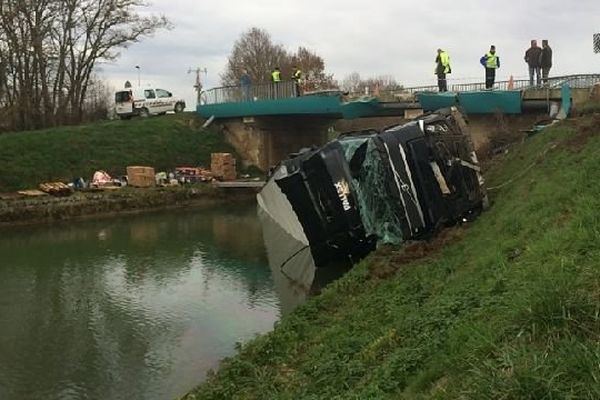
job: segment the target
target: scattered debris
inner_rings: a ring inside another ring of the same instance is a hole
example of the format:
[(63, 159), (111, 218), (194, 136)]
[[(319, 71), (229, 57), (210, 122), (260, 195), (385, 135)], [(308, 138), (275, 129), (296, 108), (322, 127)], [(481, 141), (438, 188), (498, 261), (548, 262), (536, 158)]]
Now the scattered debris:
[(43, 183), (39, 185), (40, 190), (51, 195), (56, 196), (69, 196), (73, 193), (73, 189), (67, 185), (61, 182), (49, 182), (47, 183)]
[(112, 178), (107, 172), (103, 170), (99, 170), (94, 173), (92, 179), (92, 185), (96, 187), (99, 187), (107, 185), (112, 184)]
[(20, 195), (22, 195), (28, 197), (35, 197), (48, 196), (48, 193), (44, 192), (40, 190), (23, 190), (16, 192)]
[(175, 170), (174, 178), (178, 180), (182, 184), (190, 183), (209, 182), (214, 181), (213, 172), (204, 168), (188, 167), (177, 167)]

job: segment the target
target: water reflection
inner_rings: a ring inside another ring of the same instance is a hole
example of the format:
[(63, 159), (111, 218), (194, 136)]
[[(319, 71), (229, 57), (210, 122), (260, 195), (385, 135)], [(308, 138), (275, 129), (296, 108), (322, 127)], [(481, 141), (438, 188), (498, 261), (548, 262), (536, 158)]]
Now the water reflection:
[(207, 369), (215, 367), (221, 358), (231, 353), (235, 342), (253, 337), (256, 333), (268, 331), (279, 316), (279, 303), (266, 261), (260, 227), (253, 207), (242, 209), (226, 209), (207, 212), (177, 212), (65, 224), (52, 227), (23, 227), (0, 232), (0, 399), (158, 399), (173, 398), (185, 392), (202, 380)]
[(351, 263), (341, 259), (338, 264), (316, 269), (310, 248), (287, 233), (284, 229), (259, 207), (258, 213), (261, 224), (266, 249), (275, 287), (280, 299), (282, 315), (287, 315), (311, 296), (319, 293), (326, 285), (339, 278), (351, 268)]

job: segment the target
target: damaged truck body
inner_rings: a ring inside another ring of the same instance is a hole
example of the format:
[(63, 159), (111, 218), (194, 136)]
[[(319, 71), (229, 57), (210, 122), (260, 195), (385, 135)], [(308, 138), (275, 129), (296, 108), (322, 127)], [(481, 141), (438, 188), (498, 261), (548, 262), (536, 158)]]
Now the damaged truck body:
[(258, 196), (259, 209), (311, 252), (316, 267), (323, 267), (342, 259), (357, 261), (376, 248), (377, 244), (399, 244), (406, 241), (426, 238), (441, 227), (471, 218), (477, 214), (487, 199), (478, 163), (464, 118), (457, 109), (451, 108), (424, 115), (408, 123), (387, 128), (380, 132), (371, 130), (346, 134), (320, 148), (303, 151), (276, 166)]

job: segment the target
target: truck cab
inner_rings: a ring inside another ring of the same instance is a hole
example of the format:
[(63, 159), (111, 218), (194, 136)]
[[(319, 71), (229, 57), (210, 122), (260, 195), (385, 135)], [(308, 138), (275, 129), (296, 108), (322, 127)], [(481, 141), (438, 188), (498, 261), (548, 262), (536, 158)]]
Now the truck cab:
[(134, 116), (148, 117), (150, 115), (161, 115), (171, 111), (176, 113), (183, 112), (186, 106), (185, 102), (182, 98), (176, 97), (170, 92), (166, 90), (158, 88), (131, 88), (115, 92), (115, 106), (116, 114), (122, 119), (128, 119)]

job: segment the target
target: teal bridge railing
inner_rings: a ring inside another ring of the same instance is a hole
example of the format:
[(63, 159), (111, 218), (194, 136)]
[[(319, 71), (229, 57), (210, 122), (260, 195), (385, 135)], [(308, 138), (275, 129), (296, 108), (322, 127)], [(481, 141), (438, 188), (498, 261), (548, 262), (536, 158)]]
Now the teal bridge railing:
[[(297, 89), (294, 81), (283, 81), (278, 83), (271, 83), (253, 84), (245, 86), (239, 85), (218, 87), (202, 92), (200, 96), (200, 105), (209, 105), (229, 103), (238, 103), (250, 101), (273, 100), (297, 97), (301, 96)], [(534, 89), (556, 89), (567, 83), (573, 88), (588, 88), (600, 82), (600, 74), (576, 74), (549, 78), (541, 87), (531, 85), (528, 79), (497, 81), (493, 88), (497, 90), (518, 90), (522, 91)], [(395, 96), (410, 95), (420, 92), (437, 92), (437, 85), (426, 85), (401, 88), (396, 90), (384, 91), (379, 92), (379, 97), (386, 98), (391, 98)], [(450, 85), (449, 90), (453, 92), (468, 92), (485, 90), (485, 82), (477, 82), (473, 83), (461, 83)], [(340, 88), (332, 88), (320, 91), (322, 93), (336, 95), (341, 93)], [(359, 97), (365, 94), (351, 94), (350, 97)]]
[[(308, 85), (298, 89), (294, 81), (283, 81), (278, 83), (267, 83), (218, 87), (201, 93), (197, 110), (201, 115), (222, 117), (235, 116), (268, 115), (301, 114), (333, 114), (347, 116), (355, 116), (377, 112), (378, 104), (403, 104), (408, 108), (422, 102), (425, 97), (436, 100), (437, 85), (407, 87), (388, 91), (380, 91), (366, 96), (362, 93), (342, 93), (341, 89), (329, 87), (311, 92), (303, 91), (312, 85)], [(495, 99), (503, 96), (516, 103), (527, 91), (559, 89), (567, 83), (573, 89), (590, 88), (594, 85), (600, 83), (600, 74), (579, 74), (573, 75), (551, 77), (541, 86), (531, 85), (529, 80), (524, 79), (499, 81), (494, 84)], [(458, 83), (450, 85), (450, 93), (438, 97), (451, 100), (452, 94), (465, 98), (478, 98), (476, 93), (485, 91), (485, 83), (480, 82)], [(520, 92), (516, 99), (516, 92)]]

